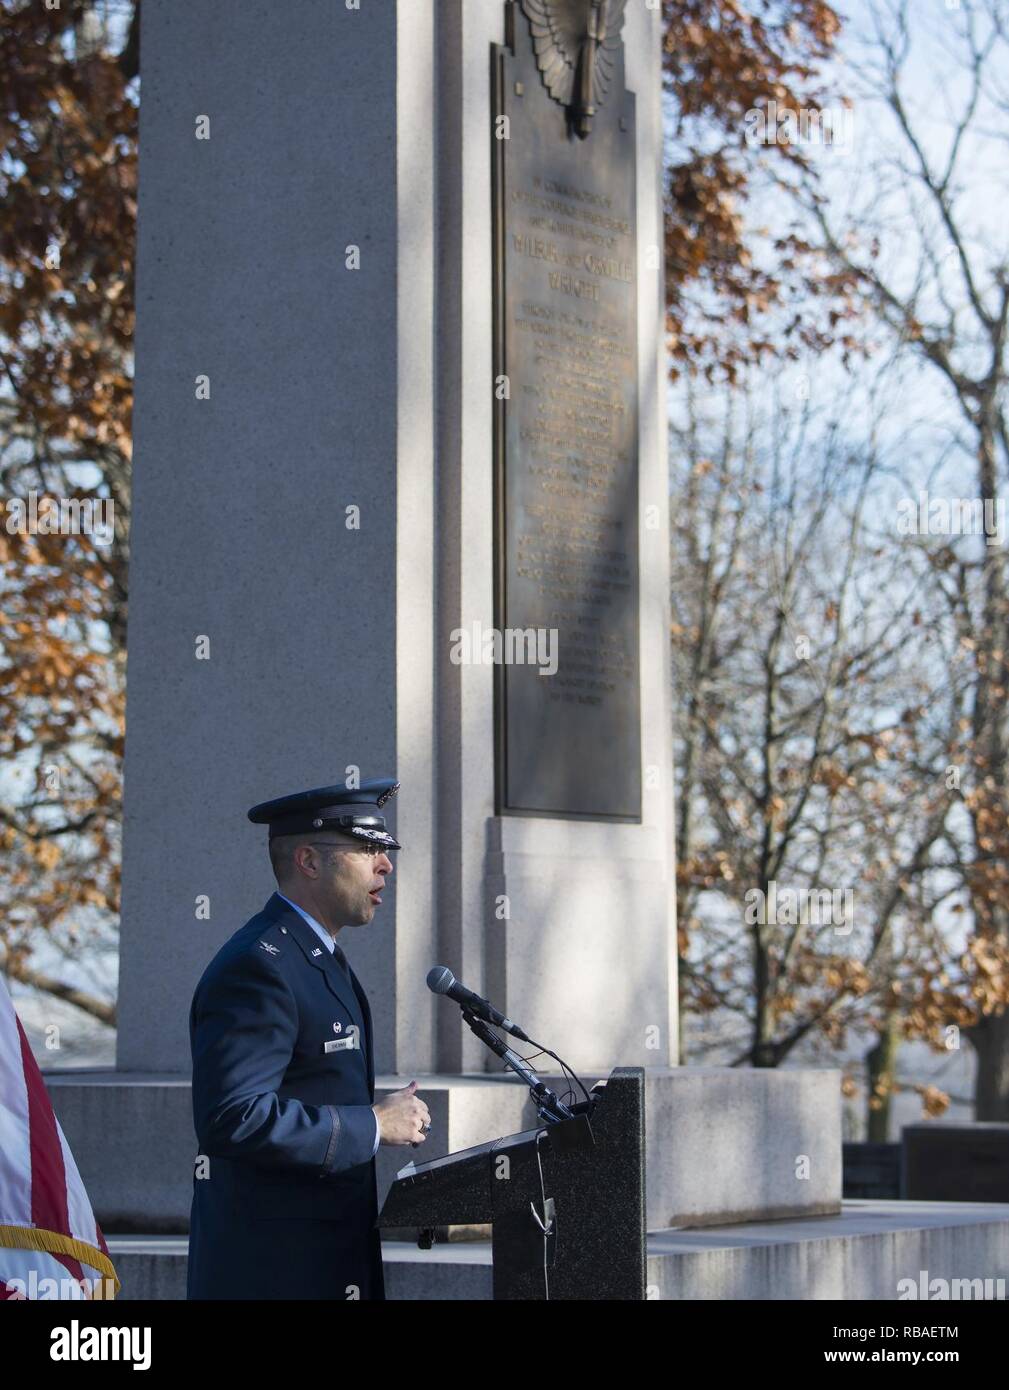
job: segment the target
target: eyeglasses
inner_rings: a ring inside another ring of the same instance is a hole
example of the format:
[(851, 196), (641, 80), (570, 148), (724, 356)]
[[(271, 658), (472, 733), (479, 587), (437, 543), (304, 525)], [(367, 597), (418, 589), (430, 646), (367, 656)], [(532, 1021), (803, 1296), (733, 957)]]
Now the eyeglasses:
[(391, 847), (384, 846), (370, 842), (362, 842), (358, 844), (343, 845), (332, 842), (309, 842), (315, 847), (320, 847), (345, 852), (356, 853), (372, 857), (389, 852)]

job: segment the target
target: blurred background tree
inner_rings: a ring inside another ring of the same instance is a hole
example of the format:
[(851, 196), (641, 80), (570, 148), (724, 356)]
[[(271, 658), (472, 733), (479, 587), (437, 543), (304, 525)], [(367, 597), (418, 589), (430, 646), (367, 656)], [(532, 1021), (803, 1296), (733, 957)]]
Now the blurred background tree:
[(0, 835), (5, 856), (0, 888), (0, 964), (10, 977), (69, 1000), (107, 1023), (115, 1016), (106, 976), (88, 970), (114, 949), (119, 900), (119, 855), (127, 590), (137, 130), (135, 17), (132, 6), (65, 4), (58, 9), (4, 1), (0, 53), (0, 473), (5, 499), (50, 496), (114, 503), (113, 543), (98, 545), (94, 536), (21, 535), (8, 523), (0, 532)]
[(850, 323), (857, 315), (852, 271), (831, 261), (818, 238), (810, 238), (792, 196), (780, 196), (754, 210), (755, 196), (772, 181), (789, 195), (817, 178), (810, 148), (797, 141), (754, 141), (748, 117), (774, 109), (821, 113), (828, 99), (825, 74), (841, 31), (841, 19), (830, 4), (815, 0), (664, 0), (665, 40), (663, 63), (667, 126), (665, 255), (668, 346), (673, 377), (684, 371), (710, 379), (735, 381), (742, 368), (791, 360), (838, 345), (844, 353), (858, 348)]
[[(1004, 0), (965, 0), (934, 15), (905, 0), (885, 0), (851, 45), (857, 98), (867, 124), (861, 183), (844, 204), (826, 198), (803, 177), (800, 198), (824, 252), (850, 281), (882, 351), (887, 343), (918, 368), (921, 399), (943, 402), (955, 471), (946, 486), (947, 496), (997, 500), (1009, 481), (1009, 354), (1009, 246), (1004, 209), (1008, 194), (1009, 8)], [(976, 1054), (975, 1119), (1009, 1121), (1009, 717), (1009, 560), (1003, 539), (933, 544), (948, 620), (957, 627), (959, 657), (971, 665), (962, 735), (950, 756), (958, 769), (957, 864), (964, 889), (973, 977), (967, 1036)], [(931, 457), (919, 468), (919, 483), (944, 487)], [(922, 83), (922, 65), (928, 62), (930, 82)]]
[[(680, 676), (676, 759), (682, 1007), (696, 1056), (708, 1015), (736, 1039), (733, 1060), (774, 1066), (799, 1043), (833, 1035), (840, 1048), (846, 1022), (870, 1029), (864, 1071), (870, 1137), (885, 1138), (902, 1040), (958, 1051), (961, 1033), (974, 1047), (974, 1118), (1009, 1120), (1009, 574), (1003, 537), (899, 532), (897, 507), (929, 488), (937, 499), (997, 502), (1009, 467), (1006, 409), (1009, 246), (1005, 233), (1008, 10), (1005, 0), (965, 0), (935, 11), (900, 0), (852, 4), (842, 32), (821, 6), (725, 2), (683, 6), (697, 24), (670, 70), (696, 63), (712, 100), (736, 112), (726, 136), (691, 109), (672, 125), (697, 129), (692, 144), (670, 160), (669, 222), (681, 215), (682, 172), (736, 165), (738, 194), (687, 198), (685, 226), (669, 228), (670, 300), (692, 332), (679, 344), (683, 378), (673, 390), (674, 661)], [(853, 884), (865, 919), (836, 960), (837, 935), (743, 925), (742, 898), (785, 869), (789, 887), (831, 887)], [(754, 114), (819, 112), (825, 73), (843, 78), (858, 121), (840, 146), (793, 134), (748, 145)], [(691, 206), (703, 207), (724, 252), (715, 265), (690, 270)], [(721, 90), (726, 50), (752, 48), (751, 91)], [(761, 47), (767, 33), (788, 33), (787, 66), (770, 65)], [(916, 1085), (928, 1114), (947, 1102), (936, 1086)], [(793, 648), (797, 631), (809, 642), (804, 661)], [(703, 28), (717, 14), (715, 44)]]

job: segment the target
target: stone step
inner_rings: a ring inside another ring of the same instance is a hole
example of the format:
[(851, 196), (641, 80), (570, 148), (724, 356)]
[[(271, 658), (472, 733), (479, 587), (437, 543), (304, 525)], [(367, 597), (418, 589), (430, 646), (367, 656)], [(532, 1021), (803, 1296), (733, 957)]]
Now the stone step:
[(673, 1230), (649, 1234), (647, 1281), (661, 1300), (898, 1300), (902, 1295), (921, 1298), (922, 1279), (963, 1280), (1004, 1280), (1001, 1299), (1009, 1292), (1009, 1204), (857, 1200), (843, 1200), (839, 1214), (807, 1219), (749, 1223), (714, 1229)]
[[(708, 1228), (655, 1231), (648, 1236), (647, 1281), (651, 1300), (893, 1300), (942, 1296), (945, 1281), (945, 1297), (1006, 1297), (1009, 1287), (1009, 1204), (846, 1200), (836, 1215)], [(413, 1242), (384, 1241), (383, 1250), (388, 1298), (403, 1301), (489, 1300), (491, 1296), (491, 1247), (489, 1241), (451, 1242), (420, 1251)], [(109, 1249), (123, 1285), (122, 1299), (184, 1299), (187, 1241), (177, 1236), (108, 1236)], [(971, 1288), (955, 1281), (982, 1281)]]

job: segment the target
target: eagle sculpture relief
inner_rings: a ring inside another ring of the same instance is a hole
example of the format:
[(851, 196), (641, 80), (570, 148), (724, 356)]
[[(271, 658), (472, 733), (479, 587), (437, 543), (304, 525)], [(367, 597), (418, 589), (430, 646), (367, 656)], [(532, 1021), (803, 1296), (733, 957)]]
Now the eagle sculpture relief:
[(582, 140), (590, 133), (592, 119), (605, 99), (613, 79), (626, 0), (521, 0), (522, 8), (530, 23), (539, 70), (551, 96), (568, 108), (575, 131)]

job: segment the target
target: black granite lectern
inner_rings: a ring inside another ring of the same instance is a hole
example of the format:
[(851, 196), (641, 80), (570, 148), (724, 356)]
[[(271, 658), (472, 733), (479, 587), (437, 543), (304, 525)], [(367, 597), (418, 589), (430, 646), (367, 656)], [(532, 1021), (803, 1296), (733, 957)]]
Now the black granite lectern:
[(383, 1228), (416, 1227), (425, 1232), (444, 1225), (492, 1223), (494, 1300), (644, 1300), (645, 1292), (644, 1071), (640, 1068), (619, 1068), (592, 1088), (593, 1108), (563, 1120), (404, 1169), (390, 1189), (377, 1224)]

